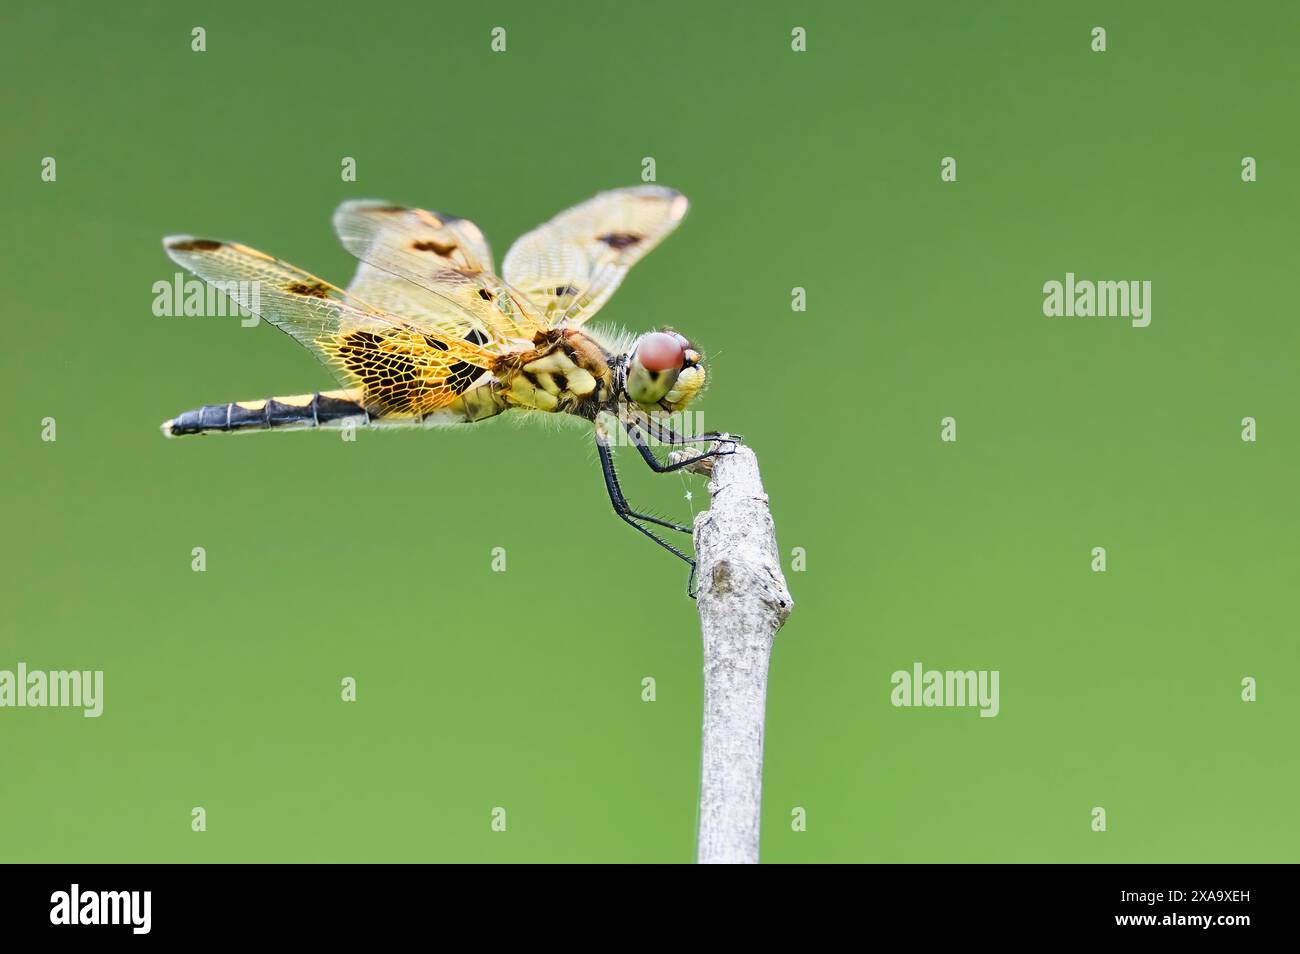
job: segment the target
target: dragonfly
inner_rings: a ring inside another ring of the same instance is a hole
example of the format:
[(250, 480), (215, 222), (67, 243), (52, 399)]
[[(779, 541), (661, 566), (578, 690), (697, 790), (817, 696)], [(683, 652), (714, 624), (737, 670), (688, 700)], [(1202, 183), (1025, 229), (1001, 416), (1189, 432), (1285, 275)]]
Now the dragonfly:
[[(708, 379), (701, 351), (671, 326), (636, 335), (595, 329), (587, 324), (614, 293), (631, 267), (677, 228), (689, 208), (687, 197), (672, 188), (648, 184), (601, 192), (520, 237), (508, 251), (498, 277), (488, 241), (469, 219), (372, 200), (347, 201), (336, 210), (332, 223), (344, 247), (360, 261), (355, 277), (346, 290), (246, 245), (182, 235), (164, 238), (164, 249), (172, 260), (230, 297), (237, 305), (290, 335), (318, 358), (334, 376), (340, 388), (311, 393), (205, 405), (180, 414), (161, 425), (166, 436), (353, 427), (386, 428), (475, 424), (502, 414), (565, 415), (590, 423), (608, 496), (619, 518), (695, 569), (694, 558), (664, 538), (666, 530), (690, 534), (692, 528), (631, 507), (621, 488), (611, 449), (624, 434), (653, 472), (664, 473), (711, 464), (710, 458), (734, 453), (740, 438), (727, 433), (677, 434), (667, 423), (700, 395)], [(650, 440), (666, 445), (708, 444), (658, 459)]]

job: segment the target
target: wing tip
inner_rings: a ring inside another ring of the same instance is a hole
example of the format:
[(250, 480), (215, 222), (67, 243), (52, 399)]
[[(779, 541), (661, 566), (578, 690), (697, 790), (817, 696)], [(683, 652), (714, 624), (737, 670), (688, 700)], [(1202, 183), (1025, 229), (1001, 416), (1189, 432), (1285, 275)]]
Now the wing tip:
[(680, 220), (687, 212), (690, 204), (688, 199), (681, 191), (669, 186), (662, 185), (655, 183), (643, 183), (636, 185), (610, 191), (614, 193), (630, 194), (640, 198), (652, 200), (663, 200), (669, 204), (669, 213), (674, 220)]
[(164, 437), (171, 439), (176, 437), (174, 429), (175, 419), (170, 419), (160, 424), (160, 430)]
[(164, 237), (162, 241), (163, 247), (168, 252), (216, 251), (226, 244), (220, 241), (200, 238), (186, 234), (178, 234)]
[(409, 207), (400, 205), (384, 199), (349, 199), (339, 204), (336, 208), (334, 215), (336, 219), (345, 214), (366, 211), (377, 211), (394, 213), (410, 211)]
[(674, 195), (670, 207), (670, 213), (675, 220), (683, 219), (690, 207), (690, 203), (686, 196), (680, 192), (674, 190)]
[(652, 195), (661, 196), (665, 198), (680, 196), (682, 195), (681, 191), (673, 187), (657, 183), (640, 183), (618, 191), (624, 191), (647, 195)]

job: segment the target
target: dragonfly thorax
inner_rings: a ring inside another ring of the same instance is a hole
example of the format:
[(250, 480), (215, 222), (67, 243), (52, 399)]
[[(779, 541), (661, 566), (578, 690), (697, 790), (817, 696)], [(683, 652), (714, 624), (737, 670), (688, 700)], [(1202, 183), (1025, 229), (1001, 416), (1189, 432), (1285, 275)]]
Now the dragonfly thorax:
[(498, 388), (509, 405), (526, 409), (572, 414), (591, 419), (615, 397), (615, 359), (591, 337), (576, 329), (557, 329), (540, 332), (534, 340), (534, 347), (526, 352), (509, 354), (502, 357), (493, 369)]

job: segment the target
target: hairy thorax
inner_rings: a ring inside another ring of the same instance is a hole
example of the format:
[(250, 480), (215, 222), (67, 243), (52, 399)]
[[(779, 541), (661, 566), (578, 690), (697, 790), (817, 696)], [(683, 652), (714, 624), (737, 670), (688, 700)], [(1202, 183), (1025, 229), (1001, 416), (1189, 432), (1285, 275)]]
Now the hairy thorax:
[(612, 358), (591, 338), (576, 329), (554, 329), (537, 333), (532, 350), (502, 356), (492, 368), (492, 373), (505, 400), (512, 406), (551, 412), (568, 413), (592, 420), (614, 392)]

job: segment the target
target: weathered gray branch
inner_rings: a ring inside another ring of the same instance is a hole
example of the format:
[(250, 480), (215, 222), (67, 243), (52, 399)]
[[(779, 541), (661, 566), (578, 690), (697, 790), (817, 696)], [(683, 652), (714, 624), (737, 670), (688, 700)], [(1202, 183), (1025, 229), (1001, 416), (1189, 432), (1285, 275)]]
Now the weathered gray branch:
[(732, 454), (711, 459), (710, 509), (698, 515), (693, 529), (697, 559), (697, 598), (703, 631), (704, 693), (701, 794), (697, 855), (699, 863), (758, 863), (759, 853), (764, 722), (769, 661), (774, 638), (793, 606), (782, 571), (773, 525), (755, 454), (742, 445)]

